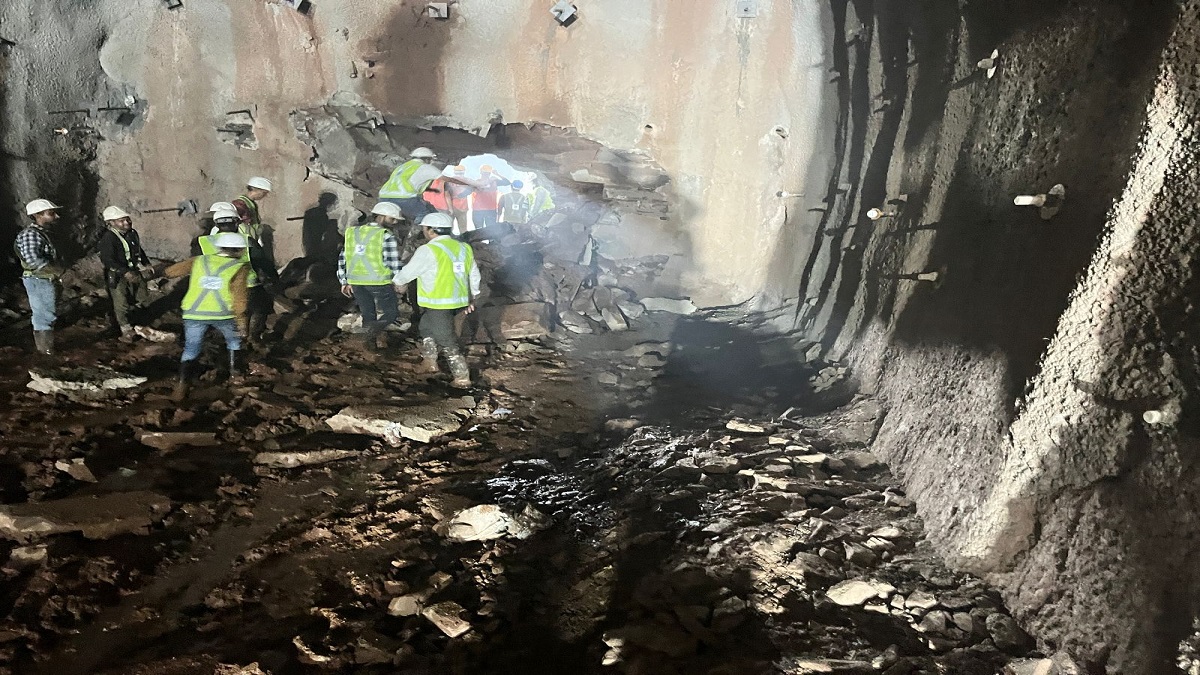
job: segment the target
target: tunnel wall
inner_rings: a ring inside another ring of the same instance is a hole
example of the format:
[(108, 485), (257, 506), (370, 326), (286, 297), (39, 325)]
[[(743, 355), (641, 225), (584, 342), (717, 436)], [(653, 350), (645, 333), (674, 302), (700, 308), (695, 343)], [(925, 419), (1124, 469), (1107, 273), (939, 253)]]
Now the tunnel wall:
[[(12, 146), (40, 155), (34, 163), (11, 162), (19, 204), (37, 192), (68, 203), (75, 219), (90, 219), (108, 201), (148, 210), (192, 198), (204, 204), (237, 195), (246, 178), (260, 174), (275, 180), (277, 192), (263, 207), (274, 225), (280, 261), (301, 255), (300, 232), (285, 222), (316, 202), (319, 191), (331, 189), (350, 201), (351, 192), (305, 171), (313, 150), (297, 139), (288, 117), (293, 110), (321, 105), (336, 95), (354, 95), (396, 120), (486, 132), (497, 122), (543, 123), (568, 128), (612, 148), (643, 153), (670, 172), (673, 191), (689, 206), (668, 224), (647, 217), (643, 227), (685, 232), (691, 255), (676, 261), (688, 292), (701, 304), (724, 304), (796, 294), (787, 269), (769, 274), (754, 261), (765, 257), (788, 258), (777, 249), (785, 218), (777, 191), (804, 192), (807, 182), (825, 183), (827, 147), (820, 131), (828, 108), (824, 42), (826, 10), (817, 3), (760, 2), (757, 18), (735, 18), (733, 2), (615, 0), (580, 4), (580, 18), (568, 28), (559, 27), (544, 0), (459, 0), (447, 22), (423, 17), (424, 1), (378, 2), (313, 0), (306, 15), (274, 0), (185, 0), (181, 9), (167, 10), (161, 0), (98, 0), (94, 2), (15, 0), (0, 8), (0, 23), (22, 36), (12, 64), (26, 77), (23, 86), (7, 90), (3, 106), (20, 121), (5, 133)], [(91, 193), (65, 188), (50, 146), (74, 141), (50, 134), (56, 120), (46, 112), (57, 107), (78, 108), (134, 100), (138, 121), (118, 131), (103, 113), (79, 120), (95, 128), (93, 171), (99, 179)], [(167, 213), (142, 216), (138, 223), (150, 251), (168, 257), (184, 254), (196, 222)], [(249, 124), (250, 133), (219, 131)]]
[[(873, 26), (869, 43), (850, 46), (849, 62), (864, 61), (842, 102), (847, 137), (844, 179), (859, 185), (825, 220), (822, 252), (830, 272), (804, 278), (796, 322), (822, 338), (831, 354), (851, 361), (865, 392), (879, 396), (887, 410), (873, 447), (893, 463), (920, 506), (932, 540), (954, 564), (997, 582), (1015, 614), (1048, 651), (1068, 649), (1093, 673), (1171, 673), (1179, 639), (1190, 633), (1196, 610), (1197, 474), (1194, 397), (1196, 383), (1195, 260), (1196, 64), (1200, 2), (1075, 2), (1052, 6), (1015, 0), (995, 3), (926, 3), (909, 11), (869, 2), (832, 3)], [(1068, 201), (1052, 221), (1012, 204), (1014, 195), (1042, 193), (1058, 182), (1067, 185)], [(907, 194), (898, 216), (871, 223), (864, 212)], [(974, 65), (995, 47), (1002, 53), (997, 77), (989, 81)], [(1140, 417), (1151, 408), (1181, 413), (1178, 424), (1154, 427)], [(936, 283), (912, 279), (917, 272), (937, 272)]]

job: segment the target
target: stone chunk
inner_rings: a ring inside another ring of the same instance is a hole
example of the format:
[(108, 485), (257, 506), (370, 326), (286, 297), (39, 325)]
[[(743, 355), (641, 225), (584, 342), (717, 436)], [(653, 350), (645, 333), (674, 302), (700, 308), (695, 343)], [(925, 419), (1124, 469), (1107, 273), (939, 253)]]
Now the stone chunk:
[(440, 436), (457, 431), (470, 415), (476, 403), (472, 397), (462, 397), (409, 407), (379, 406), (349, 406), (325, 422), (335, 432), (360, 434), (380, 437), (391, 446), (400, 446), (405, 439), (426, 443)]
[(918, 590), (909, 595), (905, 602), (905, 608), (911, 610), (927, 611), (938, 605), (938, 601), (935, 596), (925, 591)]
[(518, 514), (510, 514), (494, 504), (484, 504), (460, 511), (436, 527), (449, 540), (456, 542), (485, 541), (505, 537), (524, 539), (549, 526), (549, 521), (545, 515), (528, 505)]
[(314, 451), (290, 452), (269, 452), (257, 453), (252, 463), (270, 468), (290, 469), (301, 466), (318, 465), (358, 456), (357, 452), (342, 450), (318, 450)]
[(844, 606), (859, 606), (874, 598), (887, 599), (896, 589), (889, 584), (883, 582), (858, 580), (846, 580), (835, 585), (826, 592), (826, 596), (836, 604)]
[(627, 322), (620, 312), (614, 309), (604, 308), (600, 310), (603, 321), (610, 331), (617, 332), (627, 330), (629, 327)]
[(100, 397), (110, 393), (134, 388), (146, 382), (148, 378), (121, 373), (105, 366), (87, 367), (64, 367), (58, 367), (28, 370), (31, 380), (27, 385), (29, 389), (47, 394), (64, 394), (87, 397)]
[(987, 617), (985, 624), (988, 633), (999, 650), (1016, 655), (1027, 652), (1033, 645), (1032, 639), (1020, 628), (1012, 617), (1006, 614), (996, 613)]
[(594, 332), (588, 320), (581, 314), (573, 310), (568, 309), (559, 313), (559, 320), (563, 327), (570, 332), (578, 334), (590, 334)]
[(634, 320), (641, 317), (646, 310), (644, 306), (637, 302), (626, 300), (617, 300), (615, 304), (618, 310), (626, 317), (631, 320)]
[(695, 313), (698, 309), (694, 303), (689, 299), (676, 299), (659, 297), (657, 298), (643, 298), (641, 301), (642, 306), (648, 311), (661, 311), (675, 314), (688, 315)]
[(740, 462), (737, 458), (720, 455), (711, 454), (697, 457), (696, 462), (699, 469), (705, 473), (712, 474), (727, 474), (736, 473), (740, 467)]
[(726, 428), (730, 430), (748, 434), (762, 434), (766, 432), (765, 428), (761, 426), (737, 420), (731, 420), (726, 423)]
[(173, 333), (161, 331), (145, 326), (134, 326), (134, 333), (148, 341), (162, 343), (174, 342), (177, 336)]
[(63, 471), (77, 480), (84, 482), (94, 483), (98, 480), (86, 465), (83, 458), (76, 458), (69, 462), (61, 460), (55, 462), (56, 469)]
[(420, 613), (450, 638), (456, 638), (471, 630), (471, 624), (460, 617), (465, 610), (457, 603), (450, 601), (445, 601), (426, 608)]
[(551, 305), (541, 302), (528, 302), (516, 304), (484, 307), (480, 311), (480, 319), (484, 327), (495, 340), (522, 339), (548, 335), (552, 330)]
[(0, 506), (0, 536), (21, 542), (29, 542), (51, 535), (70, 532), (80, 532), (89, 539), (105, 539), (121, 534), (131, 533), (144, 534), (152, 524), (162, 520), (171, 508), (170, 499), (158, 494), (140, 491), (73, 497), (57, 500)]
[(150, 432), (140, 431), (135, 436), (141, 444), (161, 450), (169, 450), (179, 446), (190, 446), (203, 447), (219, 445), (214, 432)]
[(389, 603), (387, 611), (389, 615), (401, 617), (414, 616), (420, 613), (422, 609), (422, 597), (418, 594), (409, 594), (393, 598)]

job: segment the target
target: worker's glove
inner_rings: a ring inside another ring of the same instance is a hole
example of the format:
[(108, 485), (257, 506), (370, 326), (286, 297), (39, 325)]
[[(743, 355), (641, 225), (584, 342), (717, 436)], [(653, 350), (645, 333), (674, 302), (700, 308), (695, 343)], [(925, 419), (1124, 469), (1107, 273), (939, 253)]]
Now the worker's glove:
[(153, 266), (149, 265), (144, 265), (139, 268), (139, 272), (142, 278), (146, 280), (150, 280), (156, 277), (157, 274)]

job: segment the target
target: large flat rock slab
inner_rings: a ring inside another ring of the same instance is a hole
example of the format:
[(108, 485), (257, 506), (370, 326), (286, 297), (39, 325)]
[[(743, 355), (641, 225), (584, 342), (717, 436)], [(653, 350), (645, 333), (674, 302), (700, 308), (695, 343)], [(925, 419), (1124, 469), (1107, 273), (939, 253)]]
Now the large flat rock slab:
[(72, 396), (101, 397), (114, 392), (132, 389), (146, 382), (147, 378), (119, 372), (104, 366), (94, 367), (57, 367), (29, 369), (31, 380), (27, 385), (29, 389), (48, 394), (66, 394)]
[(335, 432), (360, 434), (378, 437), (393, 446), (401, 446), (406, 439), (423, 443), (427, 443), (440, 436), (457, 431), (469, 417), (476, 404), (472, 397), (467, 396), (407, 407), (375, 405), (353, 406), (347, 407), (325, 422)]
[(105, 539), (126, 533), (145, 534), (151, 525), (162, 520), (171, 509), (171, 502), (166, 496), (144, 491), (81, 496), (49, 501), (0, 506), (0, 536), (21, 542), (29, 542), (56, 534), (79, 532), (89, 539)]

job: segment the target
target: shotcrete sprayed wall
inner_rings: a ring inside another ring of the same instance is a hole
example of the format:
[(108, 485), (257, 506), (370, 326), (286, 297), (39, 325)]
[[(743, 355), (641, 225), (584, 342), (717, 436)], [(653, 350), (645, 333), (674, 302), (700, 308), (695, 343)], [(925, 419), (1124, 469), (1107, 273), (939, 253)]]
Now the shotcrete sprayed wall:
[[(424, 17), (424, 0), (313, 2), (305, 15), (275, 0), (185, 0), (181, 8), (169, 11), (161, 0), (100, 0), (89, 2), (14, 0), (0, 6), (0, 25), (20, 38), (9, 67), (22, 74), (21, 86), (8, 89), (3, 108), (20, 122), (6, 132), (6, 149), (52, 154), (47, 147), (67, 147), (81, 134), (97, 133), (95, 170), (101, 179), (97, 196), (69, 186), (50, 155), (29, 164), (11, 162), (18, 201), (42, 193), (66, 202), (84, 219), (107, 201), (149, 210), (192, 197), (203, 203), (236, 195), (249, 175), (267, 175), (280, 187), (264, 206), (277, 230), (276, 244), (281, 261), (301, 254), (301, 234), (282, 220), (316, 203), (319, 192), (333, 188), (350, 204), (354, 194), (307, 173), (311, 149), (298, 140), (288, 119), (291, 111), (322, 105), (339, 93), (355, 95), (396, 121), (486, 132), (497, 122), (540, 122), (570, 129), (614, 149), (639, 152), (666, 169), (678, 194), (696, 207), (671, 226), (691, 233), (692, 259), (673, 261), (698, 303), (775, 302), (795, 292), (787, 266), (768, 272), (756, 260), (789, 257), (781, 248), (805, 232), (786, 232), (779, 190), (798, 192), (826, 183), (829, 146), (821, 125), (828, 117), (827, 12), (822, 4), (761, 0), (756, 18), (736, 18), (734, 2), (612, 0), (579, 3), (580, 19), (567, 29), (556, 24), (548, 0), (460, 0), (446, 22)], [(128, 134), (112, 134), (102, 113), (75, 118), (93, 130), (55, 138), (49, 109), (121, 105), (132, 100), (138, 120)], [(151, 252), (166, 256), (183, 254), (194, 232), (194, 221), (161, 214), (138, 218)], [(241, 123), (253, 127), (248, 133), (227, 132)]]
[[(854, 364), (866, 392), (879, 394), (888, 409), (874, 447), (899, 468), (944, 553), (958, 566), (985, 574), (1004, 588), (1015, 615), (1038, 635), (1046, 649), (1067, 648), (1094, 672), (1147, 674), (1172, 672), (1179, 640), (1191, 631), (1197, 608), (1196, 539), (1200, 532), (1195, 433), (1195, 206), (1196, 64), (1200, 3), (1142, 2), (1009, 2), (906, 5), (845, 3), (872, 28), (869, 41), (851, 48), (849, 62), (864, 62), (851, 84), (849, 148), (860, 142), (863, 155), (847, 179), (862, 189), (834, 214), (825, 256), (837, 260), (828, 276), (812, 275), (798, 319)], [(1013, 205), (1014, 195), (1043, 193), (1058, 182), (1068, 186), (1066, 206), (1051, 221)], [(872, 223), (862, 214), (906, 194), (898, 215)], [(1141, 417), (1148, 409), (1180, 414), (1178, 424), (1149, 425)], [(991, 81), (975, 64), (997, 48), (1002, 56)], [(936, 282), (912, 276), (935, 271)]]

